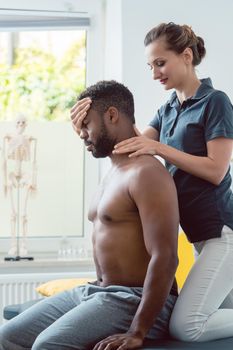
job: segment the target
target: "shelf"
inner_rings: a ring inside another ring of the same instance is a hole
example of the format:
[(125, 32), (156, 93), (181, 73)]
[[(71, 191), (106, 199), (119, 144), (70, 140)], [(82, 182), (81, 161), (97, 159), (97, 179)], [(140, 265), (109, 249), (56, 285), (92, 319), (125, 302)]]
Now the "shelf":
[(24, 260), (18, 261), (4, 261), (4, 257), (0, 256), (0, 274), (28, 273), (32, 273), (59, 272), (63, 273), (64, 272), (80, 272), (93, 271), (95, 270), (94, 263), (92, 259), (80, 260), (59, 260), (55, 257), (45, 257), (43, 258), (39, 257), (35, 257), (33, 261)]

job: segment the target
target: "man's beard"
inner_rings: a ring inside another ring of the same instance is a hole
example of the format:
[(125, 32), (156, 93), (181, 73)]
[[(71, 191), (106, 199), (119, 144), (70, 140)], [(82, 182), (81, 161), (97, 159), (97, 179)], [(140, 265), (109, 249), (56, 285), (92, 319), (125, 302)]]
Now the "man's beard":
[(101, 124), (100, 134), (95, 144), (91, 144), (93, 145), (92, 155), (96, 158), (104, 158), (112, 154), (112, 152), (114, 148), (115, 142), (116, 144), (115, 140), (111, 139), (108, 133), (105, 125), (103, 121), (102, 119)]

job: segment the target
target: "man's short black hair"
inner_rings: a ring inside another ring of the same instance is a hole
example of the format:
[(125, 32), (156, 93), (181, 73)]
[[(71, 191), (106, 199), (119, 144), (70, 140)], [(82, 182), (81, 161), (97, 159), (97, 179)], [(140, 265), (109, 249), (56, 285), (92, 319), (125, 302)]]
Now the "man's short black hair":
[(99, 82), (89, 87), (79, 95), (78, 100), (80, 100), (86, 97), (90, 97), (92, 101), (91, 108), (92, 108), (101, 114), (105, 113), (109, 107), (114, 107), (118, 109), (122, 113), (133, 123), (135, 123), (134, 110), (134, 101), (133, 96), (129, 89), (122, 84), (117, 82), (113, 80), (104, 80)]

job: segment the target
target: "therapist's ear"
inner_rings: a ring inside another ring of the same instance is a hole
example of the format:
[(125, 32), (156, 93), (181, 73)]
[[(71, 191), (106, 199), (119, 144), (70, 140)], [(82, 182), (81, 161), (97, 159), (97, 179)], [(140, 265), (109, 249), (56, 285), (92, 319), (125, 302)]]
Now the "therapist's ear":
[(193, 52), (191, 48), (186, 48), (183, 52), (184, 63), (185, 62), (187, 64), (192, 64), (193, 60)]

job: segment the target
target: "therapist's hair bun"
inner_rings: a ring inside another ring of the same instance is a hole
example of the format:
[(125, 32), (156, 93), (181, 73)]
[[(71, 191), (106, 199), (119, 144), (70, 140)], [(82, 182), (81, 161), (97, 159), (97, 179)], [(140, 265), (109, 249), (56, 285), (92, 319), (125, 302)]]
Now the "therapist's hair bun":
[(167, 49), (175, 52), (180, 55), (186, 48), (190, 48), (193, 53), (193, 60), (192, 62), (193, 66), (197, 66), (202, 60), (206, 53), (205, 45), (203, 39), (195, 34), (191, 27), (187, 25), (179, 25), (172, 22), (167, 23), (162, 23), (155, 27), (150, 30), (146, 35), (144, 41), (144, 45), (147, 46), (153, 42), (159, 39), (164, 40), (166, 45)]

